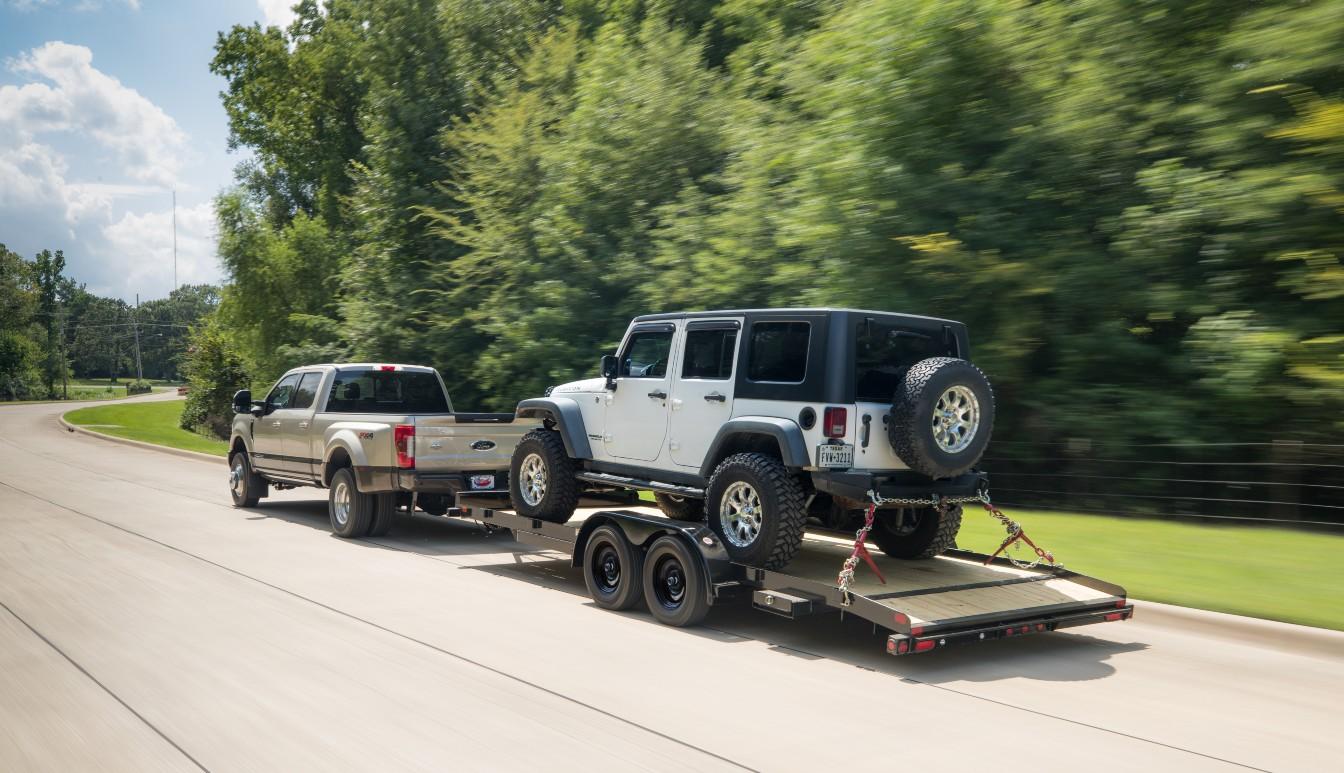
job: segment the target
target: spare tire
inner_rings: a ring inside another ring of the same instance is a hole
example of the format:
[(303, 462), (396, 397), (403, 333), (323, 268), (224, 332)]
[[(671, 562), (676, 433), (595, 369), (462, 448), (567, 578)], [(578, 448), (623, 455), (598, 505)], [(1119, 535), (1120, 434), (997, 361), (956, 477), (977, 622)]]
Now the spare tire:
[(970, 470), (981, 458), (990, 440), (995, 410), (992, 388), (983, 373), (968, 361), (950, 357), (934, 357), (917, 362), (905, 375), (895, 395), (888, 430), (889, 439), (897, 456), (911, 469), (936, 479), (955, 477)]

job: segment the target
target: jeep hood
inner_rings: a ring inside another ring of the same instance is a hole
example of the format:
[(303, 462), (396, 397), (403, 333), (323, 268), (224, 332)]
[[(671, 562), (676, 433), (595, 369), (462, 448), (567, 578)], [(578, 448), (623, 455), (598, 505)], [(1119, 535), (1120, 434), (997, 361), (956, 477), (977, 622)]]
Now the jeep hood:
[(600, 393), (605, 391), (606, 379), (598, 377), (558, 385), (553, 388), (550, 394), (557, 395), (579, 393)]

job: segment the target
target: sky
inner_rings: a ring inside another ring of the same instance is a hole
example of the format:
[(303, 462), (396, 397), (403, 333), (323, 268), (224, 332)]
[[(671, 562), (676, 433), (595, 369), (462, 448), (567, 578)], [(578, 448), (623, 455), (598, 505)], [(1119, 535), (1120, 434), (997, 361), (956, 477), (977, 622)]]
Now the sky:
[(165, 297), (173, 287), (173, 190), (177, 198), (177, 284), (216, 283), (224, 278), (216, 256), (212, 198), (232, 183), (234, 166), (246, 156), (227, 149), (228, 127), (219, 94), (226, 84), (208, 70), (217, 34), (237, 24), (288, 24), (291, 0), (0, 0), (0, 242), (28, 259), (42, 249), (64, 250), (68, 275), (95, 293), (129, 300)]

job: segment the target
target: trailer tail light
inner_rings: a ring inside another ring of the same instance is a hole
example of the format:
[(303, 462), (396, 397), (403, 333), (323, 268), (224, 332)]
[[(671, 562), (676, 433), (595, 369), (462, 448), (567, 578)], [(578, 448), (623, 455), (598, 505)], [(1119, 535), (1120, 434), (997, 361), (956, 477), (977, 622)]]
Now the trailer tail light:
[(402, 424), (394, 427), (394, 443), (397, 459), (397, 466), (402, 469), (414, 469), (414, 449), (415, 429), (414, 425)]
[(916, 652), (925, 652), (931, 650), (936, 646), (937, 642), (932, 639), (915, 641), (914, 650)]
[(847, 419), (847, 407), (826, 407), (823, 416), (823, 431), (825, 436), (829, 438), (842, 438), (846, 435)]
[(1120, 612), (1110, 613), (1104, 616), (1104, 620), (1108, 622), (1119, 621), (1124, 620), (1124, 613)]

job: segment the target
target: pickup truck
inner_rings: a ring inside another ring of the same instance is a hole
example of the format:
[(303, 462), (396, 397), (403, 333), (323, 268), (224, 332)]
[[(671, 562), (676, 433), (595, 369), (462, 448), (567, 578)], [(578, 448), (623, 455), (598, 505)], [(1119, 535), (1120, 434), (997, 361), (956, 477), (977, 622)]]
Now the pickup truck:
[(398, 507), (443, 515), (457, 493), (507, 492), (509, 459), (518, 440), (540, 422), (515, 419), (514, 414), (456, 413), (440, 375), (433, 368), (398, 364), (319, 364), (290, 369), (276, 382), (263, 400), (254, 401), (249, 389), (236, 392), (229, 454), (230, 488), (235, 507), (255, 507), (273, 485), (280, 489), (307, 486), (328, 488), (328, 508), (333, 532), (342, 537), (380, 536), (388, 531)]

